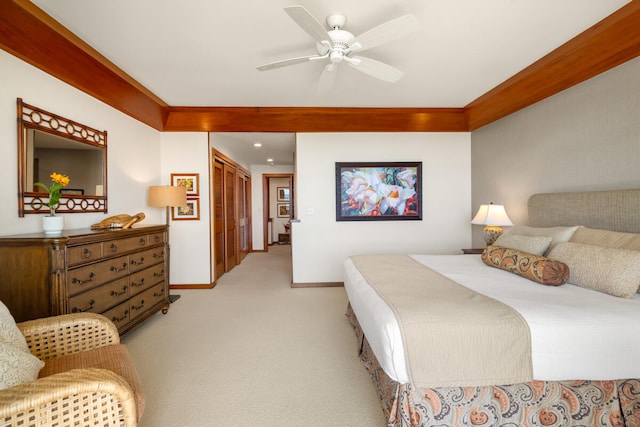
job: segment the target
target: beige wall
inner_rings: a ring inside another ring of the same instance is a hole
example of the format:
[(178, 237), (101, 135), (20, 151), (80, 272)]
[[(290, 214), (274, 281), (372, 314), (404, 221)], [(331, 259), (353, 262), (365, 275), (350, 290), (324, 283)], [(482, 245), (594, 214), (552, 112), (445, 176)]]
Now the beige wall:
[[(471, 138), (472, 168), (472, 214), (483, 203), (503, 204), (515, 224), (527, 224), (526, 204), (529, 195), (540, 192), (575, 191), (640, 187), (640, 57), (472, 133)], [(481, 235), (481, 226), (473, 226), (473, 241), (476, 248), (484, 245)]]
[[(296, 149), (296, 217), (301, 221), (292, 223), (293, 282), (298, 283), (343, 281), (343, 261), (351, 255), (369, 253), (459, 253), (471, 243), (470, 206), (470, 133), (354, 133), (346, 134), (325, 133), (321, 134), (298, 134)], [(422, 177), (423, 221), (368, 221), (364, 222), (336, 221), (335, 188), (335, 162), (357, 162), (362, 161), (422, 161)]]

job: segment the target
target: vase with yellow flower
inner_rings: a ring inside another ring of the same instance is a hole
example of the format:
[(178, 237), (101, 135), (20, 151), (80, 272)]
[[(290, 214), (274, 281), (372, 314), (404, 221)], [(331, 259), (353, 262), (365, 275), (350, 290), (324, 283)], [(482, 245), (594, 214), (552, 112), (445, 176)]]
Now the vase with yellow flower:
[(45, 234), (56, 234), (61, 232), (64, 227), (64, 218), (56, 215), (56, 209), (58, 206), (61, 196), (61, 190), (68, 185), (70, 180), (68, 176), (54, 172), (50, 176), (51, 180), (51, 184), (48, 186), (40, 182), (33, 183), (36, 186), (42, 188), (49, 193), (49, 200), (42, 205), (49, 207), (49, 215), (43, 217), (43, 229)]

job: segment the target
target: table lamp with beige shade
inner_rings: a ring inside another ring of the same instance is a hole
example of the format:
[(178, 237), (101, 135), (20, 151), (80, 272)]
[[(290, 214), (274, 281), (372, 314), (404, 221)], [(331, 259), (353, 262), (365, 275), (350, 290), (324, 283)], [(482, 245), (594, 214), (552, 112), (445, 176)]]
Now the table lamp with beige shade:
[[(170, 208), (185, 206), (187, 202), (186, 193), (186, 188), (177, 186), (150, 186), (148, 192), (148, 205), (152, 207), (163, 207), (166, 209), (167, 241), (167, 267), (170, 266), (170, 229), (169, 225), (170, 217)], [(180, 298), (180, 295), (173, 295), (169, 294), (169, 299), (171, 303)], [(168, 281), (170, 281), (169, 267), (167, 273)]]
[(493, 244), (498, 237), (503, 233), (502, 226), (512, 226), (513, 224), (507, 214), (503, 205), (496, 205), (492, 203), (481, 205), (477, 213), (471, 222), (472, 224), (485, 225), (483, 236), (487, 246)]

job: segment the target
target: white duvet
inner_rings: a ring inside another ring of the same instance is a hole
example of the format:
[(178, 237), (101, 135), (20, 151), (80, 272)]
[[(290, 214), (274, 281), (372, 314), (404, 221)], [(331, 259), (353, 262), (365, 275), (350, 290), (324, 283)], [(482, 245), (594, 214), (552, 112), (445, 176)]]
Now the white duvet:
[[(619, 298), (567, 284), (557, 287), (545, 286), (508, 272), (484, 265), (479, 255), (410, 255), (418, 262), (475, 291), (502, 302), (517, 310), (529, 324), (532, 340), (532, 357), (534, 380), (602, 380), (640, 378), (640, 296), (630, 299)], [(394, 314), (348, 259), (345, 263), (344, 283), (348, 298), (369, 343), (379, 363), (388, 376), (397, 382), (406, 383), (408, 379), (402, 337)]]

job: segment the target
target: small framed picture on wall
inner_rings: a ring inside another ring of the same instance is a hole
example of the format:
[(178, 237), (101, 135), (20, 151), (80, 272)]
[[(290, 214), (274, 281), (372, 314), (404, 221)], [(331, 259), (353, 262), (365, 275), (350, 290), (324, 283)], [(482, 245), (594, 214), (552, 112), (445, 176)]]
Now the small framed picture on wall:
[(290, 217), (290, 204), (288, 203), (278, 203), (277, 206), (277, 216), (280, 218), (286, 218)]
[(287, 187), (277, 187), (277, 201), (280, 202), (286, 202), (290, 201), (290, 189)]
[(186, 205), (181, 207), (172, 207), (172, 220), (200, 220), (200, 199), (188, 199)]
[(186, 191), (187, 197), (199, 196), (199, 173), (193, 173), (185, 174), (171, 173), (171, 185), (176, 186), (185, 187)]

